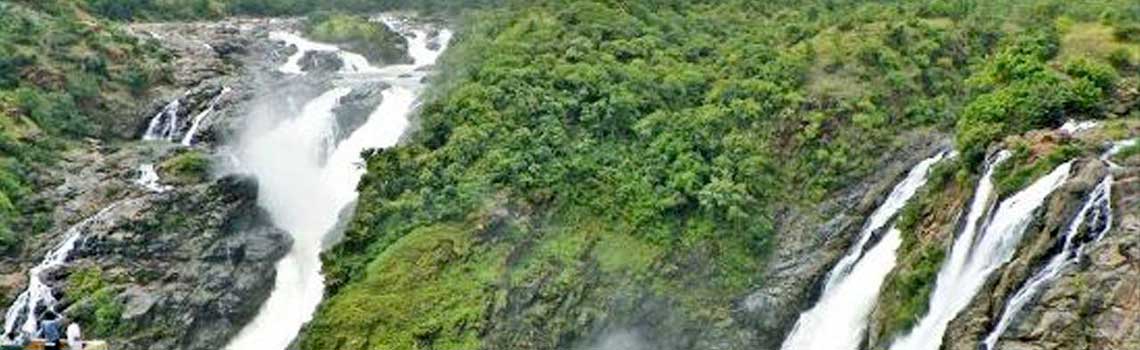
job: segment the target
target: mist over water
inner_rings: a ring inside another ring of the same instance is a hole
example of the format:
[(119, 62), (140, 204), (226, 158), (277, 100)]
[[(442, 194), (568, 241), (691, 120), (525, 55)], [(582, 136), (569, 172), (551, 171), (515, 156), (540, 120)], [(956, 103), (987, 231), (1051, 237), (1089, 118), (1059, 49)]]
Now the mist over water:
[[(394, 146), (407, 127), (409, 114), (414, 110), (423, 75), (422, 68), (433, 64), (451, 35), (444, 29), (438, 39), (441, 45), (436, 51), (428, 48), (429, 39), (426, 31), (411, 29), (408, 49), (415, 63), (376, 68), (358, 60), (360, 55), (342, 51), (330, 45), (312, 42), (294, 34), (274, 33), (271, 37), (297, 46), (299, 50), (278, 70), (286, 74), (302, 75), (297, 62), (304, 51), (336, 51), (346, 65), (333, 82), (334, 87), (305, 102), (296, 114), (285, 119), (275, 113), (253, 113), (247, 117), (247, 125), (236, 148), (238, 171), (252, 174), (259, 180), (259, 204), (269, 212), (276, 225), (290, 233), (294, 240), (293, 248), (278, 264), (274, 290), (255, 318), (227, 347), (234, 350), (278, 350), (287, 348), (302, 326), (310, 320), (323, 295), (320, 254), (323, 239), (337, 223), (339, 212), (355, 199), (357, 183), (364, 171), (360, 155), (363, 150)], [(382, 101), (369, 116), (366, 122), (338, 144), (334, 139), (337, 123), (333, 111), (340, 99), (351, 92), (353, 83), (383, 82), (390, 86), (382, 92)], [(280, 96), (264, 103), (288, 106), (298, 104), (298, 96)], [(253, 110), (272, 111), (274, 106)]]

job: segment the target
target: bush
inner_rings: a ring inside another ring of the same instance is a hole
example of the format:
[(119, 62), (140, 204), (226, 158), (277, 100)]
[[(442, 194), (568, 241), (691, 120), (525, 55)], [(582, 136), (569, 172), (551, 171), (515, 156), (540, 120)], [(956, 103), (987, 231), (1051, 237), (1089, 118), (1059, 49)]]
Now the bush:
[(187, 151), (165, 161), (160, 164), (158, 171), (165, 180), (172, 183), (181, 184), (188, 184), (201, 182), (209, 179), (211, 168), (211, 161), (209, 157), (203, 153), (198, 151)]
[(307, 34), (315, 40), (339, 44), (349, 50), (363, 55), (371, 61), (385, 64), (400, 63), (404, 62), (406, 42), (402, 36), (388, 29), (384, 24), (370, 21), (368, 17), (340, 14), (332, 14), (325, 12), (321, 12), (307, 20)]
[(1093, 61), (1084, 57), (1068, 61), (1064, 66), (1064, 72), (1072, 77), (1086, 79), (1091, 82), (1104, 93), (1110, 93), (1119, 77), (1117, 71), (1111, 66)]
[(1122, 25), (1115, 28), (1113, 34), (1116, 40), (1127, 42), (1140, 43), (1140, 24), (1130, 24), (1126, 25)]

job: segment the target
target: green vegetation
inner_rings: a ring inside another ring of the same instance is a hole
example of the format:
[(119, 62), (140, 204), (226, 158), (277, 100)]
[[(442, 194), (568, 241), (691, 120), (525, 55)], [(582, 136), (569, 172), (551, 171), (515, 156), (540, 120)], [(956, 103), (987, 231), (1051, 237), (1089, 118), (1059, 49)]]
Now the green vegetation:
[(1137, 155), (1140, 155), (1140, 144), (1134, 145), (1122, 148), (1113, 158), (1124, 160), (1128, 160)]
[(171, 183), (178, 184), (190, 184), (202, 182), (209, 179), (211, 168), (211, 161), (208, 155), (196, 150), (190, 150), (181, 153), (164, 161), (158, 166), (158, 170), (165, 180)]
[(69, 313), (69, 317), (74, 317), (74, 321), (82, 323), (87, 336), (103, 338), (115, 335), (119, 326), (120, 317), (126, 307), (115, 299), (116, 292), (112, 286), (115, 282), (107, 278), (101, 269), (97, 267), (87, 267), (76, 270), (68, 276), (66, 294), (77, 302), (77, 308)]
[(273, 16), (303, 15), (322, 10), (334, 10), (352, 13), (366, 13), (400, 9), (434, 13), (452, 13), (464, 8), (475, 7), (487, 7), (504, 2), (500, 0), (74, 0), (84, 4), (95, 13), (108, 18), (119, 20), (141, 19), (150, 20), (173, 19), (196, 19), (217, 18), (234, 15)]
[[(1062, 144), (1054, 145), (1038, 142), (1031, 144), (1024, 140), (1014, 140), (1010, 148), (1013, 153), (1012, 157), (1001, 165), (995, 170), (994, 177), (998, 195), (1004, 197), (1012, 194), (1028, 185), (1036, 179), (1047, 174), (1061, 164), (1087, 154), (1091, 147), (1072, 140), (1065, 140)], [(1051, 148), (1041, 149), (1043, 145)], [(1034, 145), (1040, 149), (1031, 149)]]
[(1033, 129), (1059, 126), (1065, 119), (1077, 116), (1099, 117), (1104, 99), (1113, 92), (1117, 74), (1114, 68), (1082, 58), (1066, 62), (1063, 72), (1056, 70), (1046, 63), (1058, 50), (1056, 33), (1048, 30), (1034, 30), (1016, 36), (1018, 40), (999, 53), (969, 80), (972, 89), (982, 92), (967, 105), (957, 126), (957, 145), (972, 164), (980, 162), (987, 145), (1008, 135), (1022, 133)]
[(406, 46), (401, 35), (390, 30), (384, 24), (370, 21), (367, 17), (361, 16), (321, 12), (308, 17), (307, 36), (318, 41), (338, 44), (351, 51), (365, 55), (369, 60), (378, 64), (385, 64), (402, 63), (406, 58)]
[(946, 243), (952, 240), (958, 213), (968, 199), (974, 179), (966, 172), (960, 159), (942, 161), (932, 170), (927, 183), (916, 195), (915, 200), (903, 209), (894, 225), (902, 235), (902, 243), (898, 251), (898, 266), (884, 284), (878, 308), (875, 312), (877, 329), (870, 330), (875, 334), (888, 336), (910, 328), (927, 311), (930, 295), (934, 288), (938, 273), (948, 251)]
[(494, 282), (500, 272), (496, 270), (495, 257), (502, 253), (503, 247), (478, 247), (473, 243), (475, 238), (470, 225), (454, 224), (441, 224), (417, 229), (387, 249), (368, 266), (369, 276), (358, 283), (346, 288), (345, 292), (327, 301), (329, 308), (345, 312), (327, 313), (310, 327), (317, 328), (373, 330), (362, 333), (350, 332), (332, 332), (330, 336), (306, 344), (309, 348), (330, 349), (341, 347), (359, 348), (364, 347), (400, 349), (411, 349), (424, 339), (438, 338), (431, 349), (479, 349), (479, 329), (483, 320), (483, 305), (493, 297), (484, 286)]
[(37, 167), (53, 163), (55, 154), (76, 140), (88, 137), (114, 138), (133, 131), (134, 125), (124, 126), (116, 114), (133, 104), (150, 85), (163, 82), (165, 74), (160, 62), (163, 56), (157, 47), (141, 44), (115, 24), (92, 18), (70, 1), (0, 2), (0, 59), (0, 253), (20, 243), (21, 238), (33, 231), (41, 229), (45, 210), (26, 200), (37, 185), (33, 179)]
[[(709, 335), (731, 324), (733, 299), (764, 285), (763, 264), (771, 250), (779, 208), (810, 207), (876, 170), (878, 155), (899, 146), (899, 134), (956, 131), (964, 161), (940, 171), (934, 193), (949, 191), (961, 203), (981, 155), (995, 141), (1036, 128), (1059, 126), (1064, 118), (1101, 118), (1118, 81), (1136, 74), (1112, 67), (1099, 51), (1085, 52), (1062, 40), (1070, 32), (1039, 23), (1097, 23), (1113, 29), (1137, 21), (1126, 0), (1079, 7), (1051, 1), (840, 3), (629, 1), (552, 1), (524, 2), (468, 15), (421, 110), (419, 129), (400, 147), (370, 152), (358, 209), (343, 242), (324, 255), (330, 297), (301, 342), (303, 349), (405, 347), (398, 339), (416, 338), (418, 348), (470, 344), (469, 331), (480, 333), (483, 346), (508, 348), (518, 343), (551, 348), (569, 347), (593, 323), (643, 311), (611, 295), (632, 295), (669, 304), (676, 324), (695, 325)], [(435, 317), (398, 324), (353, 323), (356, 308), (390, 298), (361, 285), (400, 277), (388, 257), (416, 242), (423, 231), (471, 220), (497, 210), (517, 211), (511, 234), (471, 241), (472, 258), (456, 260), (445, 269), (468, 269), (478, 287), (474, 298), (446, 289), (441, 297), (483, 321), (461, 323)], [(899, 297), (890, 325), (901, 328), (920, 314), (944, 251), (941, 233), (916, 229), (953, 219), (918, 224), (936, 204), (929, 198), (907, 233), (902, 271), (890, 288)], [(373, 343), (353, 342), (339, 334), (402, 333)], [(558, 307), (571, 295), (575, 307)], [(418, 337), (407, 329), (428, 329)]]

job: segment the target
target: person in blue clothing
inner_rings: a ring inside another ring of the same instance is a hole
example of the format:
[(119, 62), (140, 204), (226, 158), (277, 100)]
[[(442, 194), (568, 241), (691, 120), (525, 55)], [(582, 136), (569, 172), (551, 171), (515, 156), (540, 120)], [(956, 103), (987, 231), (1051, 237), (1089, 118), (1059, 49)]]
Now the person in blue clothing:
[(61, 350), (62, 326), (61, 321), (56, 313), (50, 310), (43, 315), (40, 325), (39, 336), (44, 339), (44, 350)]

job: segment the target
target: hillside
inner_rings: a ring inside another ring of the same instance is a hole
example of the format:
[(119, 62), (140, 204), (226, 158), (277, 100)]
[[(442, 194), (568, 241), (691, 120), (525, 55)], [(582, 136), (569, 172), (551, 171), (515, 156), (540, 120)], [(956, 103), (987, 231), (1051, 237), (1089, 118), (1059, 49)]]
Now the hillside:
[(4, 329), (33, 335), (43, 310), (53, 310), (121, 349), (596, 349), (933, 350), (942, 349), (1130, 349), (1140, 343), (1135, 286), (1139, 279), (1137, 202), (1140, 192), (1140, 4), (1127, 0), (1076, 3), (1050, 0), (934, 1), (372, 0), (23, 0), (0, 2), (0, 182), (0, 299), (7, 307)]

